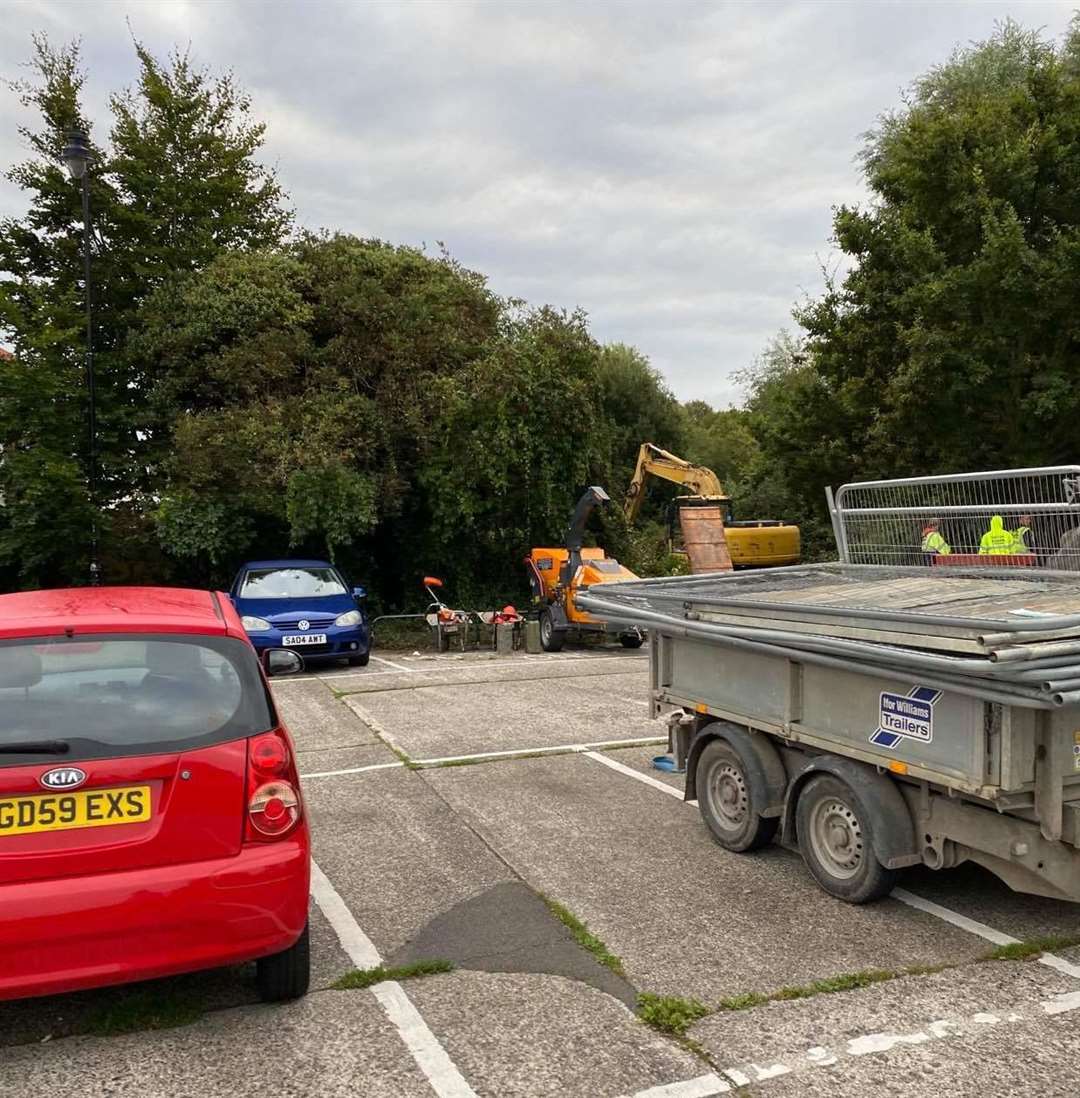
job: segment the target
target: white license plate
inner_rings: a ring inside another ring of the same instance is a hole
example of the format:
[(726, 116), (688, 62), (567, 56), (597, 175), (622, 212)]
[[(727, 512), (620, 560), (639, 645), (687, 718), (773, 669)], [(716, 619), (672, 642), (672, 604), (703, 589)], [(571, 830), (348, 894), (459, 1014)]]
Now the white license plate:
[(325, 634), (301, 634), (297, 635), (287, 635), (282, 638), (282, 642), (284, 646), (300, 646), (322, 644), (327, 643), (327, 638)]

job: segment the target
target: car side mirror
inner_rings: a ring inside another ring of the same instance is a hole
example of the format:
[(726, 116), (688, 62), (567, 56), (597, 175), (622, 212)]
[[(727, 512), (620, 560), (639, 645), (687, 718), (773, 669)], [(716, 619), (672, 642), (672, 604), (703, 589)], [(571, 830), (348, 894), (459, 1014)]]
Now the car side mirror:
[(360, 600), (366, 598), (367, 593), (365, 588), (362, 586), (357, 586), (352, 589), (352, 594), (355, 600)]
[(268, 649), (264, 657), (264, 663), (266, 674), (270, 677), (295, 674), (304, 670), (304, 661), (296, 652), (285, 649)]

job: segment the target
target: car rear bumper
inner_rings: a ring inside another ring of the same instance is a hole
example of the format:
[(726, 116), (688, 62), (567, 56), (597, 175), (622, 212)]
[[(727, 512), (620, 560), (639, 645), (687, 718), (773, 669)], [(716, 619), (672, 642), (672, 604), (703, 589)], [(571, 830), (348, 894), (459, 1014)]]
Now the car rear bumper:
[(252, 960), (291, 947), (307, 922), (310, 867), (309, 838), (304, 828), (279, 843), (246, 845), (238, 856), (216, 860), (71, 878), (0, 885), (0, 1000), (45, 995), (153, 978)]

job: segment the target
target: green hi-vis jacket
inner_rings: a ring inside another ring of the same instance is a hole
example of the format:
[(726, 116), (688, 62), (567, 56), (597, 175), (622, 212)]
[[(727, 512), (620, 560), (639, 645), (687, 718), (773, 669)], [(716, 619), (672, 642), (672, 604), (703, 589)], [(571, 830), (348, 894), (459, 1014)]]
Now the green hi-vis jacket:
[(932, 553), (940, 555), (949, 555), (952, 551), (950, 546), (938, 531), (928, 531), (922, 540), (921, 549), (923, 553)]
[(994, 515), (991, 519), (989, 530), (982, 536), (979, 549), (980, 555), (1011, 555), (1014, 551), (1014, 537), (1013, 532), (1005, 529), (1001, 515)]

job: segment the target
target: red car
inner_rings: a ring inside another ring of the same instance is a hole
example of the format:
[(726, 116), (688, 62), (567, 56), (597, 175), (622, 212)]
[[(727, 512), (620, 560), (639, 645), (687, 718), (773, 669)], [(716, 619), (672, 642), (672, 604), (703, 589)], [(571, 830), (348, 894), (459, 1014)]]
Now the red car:
[[(0, 999), (53, 994), (256, 960), (259, 994), (267, 1001), (300, 997), (308, 988), (309, 839), (292, 743), (276, 712), (264, 671), (227, 596), (203, 591), (115, 587), (0, 594)], [(269, 657), (285, 671), (303, 666), (294, 653), (276, 652)]]

